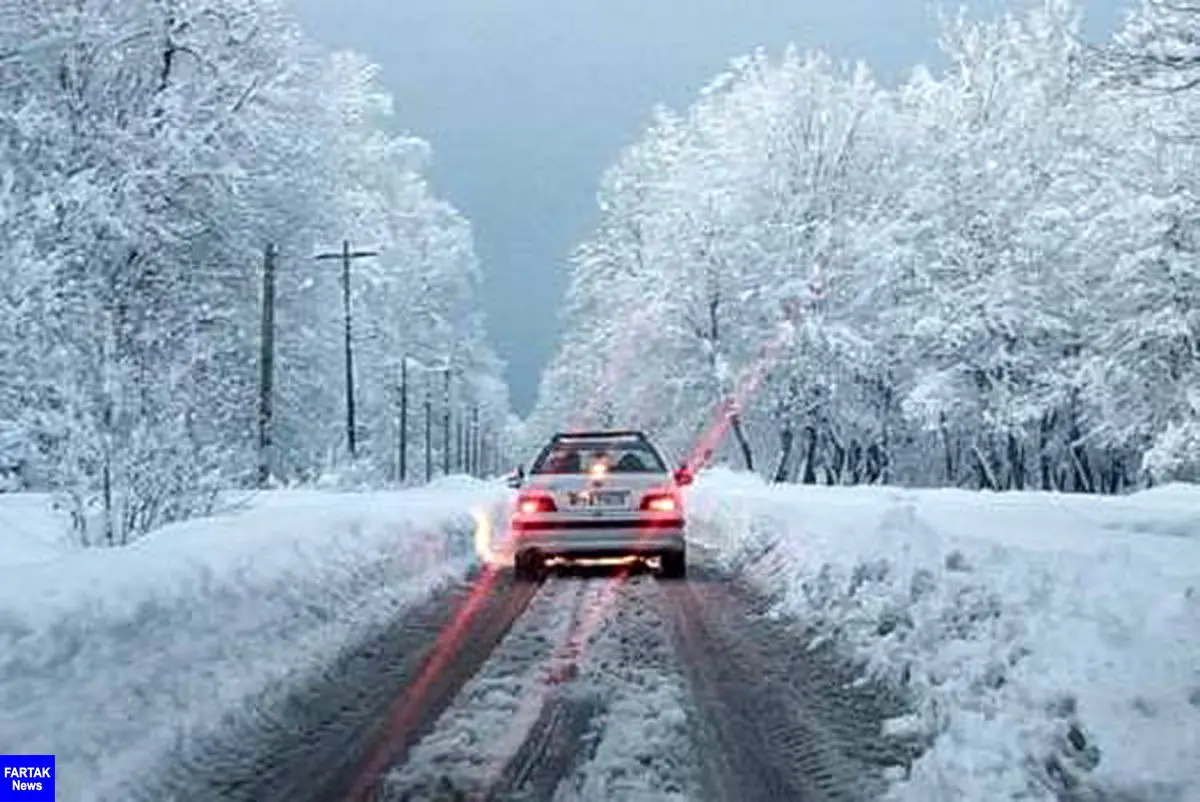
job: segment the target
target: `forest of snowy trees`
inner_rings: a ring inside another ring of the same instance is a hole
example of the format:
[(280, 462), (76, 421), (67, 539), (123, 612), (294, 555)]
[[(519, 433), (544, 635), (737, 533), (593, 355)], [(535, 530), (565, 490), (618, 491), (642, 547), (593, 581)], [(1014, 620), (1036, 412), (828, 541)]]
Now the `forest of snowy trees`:
[[(526, 429), (531, 438), (563, 425), (642, 425), (683, 453), (747, 374), (762, 378), (735, 408), (721, 458), (783, 481), (839, 483), (885, 482), (1109, 492), (1200, 473), (1200, 0), (1138, 0), (1111, 43), (1086, 44), (1071, 0), (1038, 0), (1029, 11), (997, 20), (948, 19), (943, 27), (944, 73), (917, 69), (903, 86), (882, 88), (864, 66), (845, 67), (818, 53), (755, 54), (737, 61), (682, 114), (664, 110), (603, 176), (597, 229), (575, 252), (562, 340)], [(434, 414), (432, 464), (444, 465), (443, 413), (452, 413), (457, 436), (474, 408), (496, 454), (511, 424), (499, 360), (486, 344), (477, 300), (479, 271), (468, 223), (427, 186), (428, 145), (394, 132), (395, 117), (374, 65), (351, 53), (327, 54), (304, 37), (280, 0), (0, 0), (0, 484), (57, 492), (85, 543), (123, 543), (159, 524), (207, 511), (218, 490), (258, 482), (261, 302), (265, 249), (277, 252), (271, 478), (283, 483), (316, 481), (333, 473), (375, 482), (397, 477), (400, 363), (409, 355), (408, 476), (422, 475), (425, 400)], [(340, 267), (312, 257), (345, 241), (380, 252), (352, 267), (359, 460), (350, 466), (346, 448)], [(453, 375), (448, 405), (441, 366)]]
[[(1070, 0), (1046, 0), (1002, 20), (948, 19), (941, 41), (950, 66), (940, 75), (920, 68), (899, 88), (882, 89), (863, 66), (844, 68), (817, 52), (743, 58), (710, 85), (685, 113), (657, 112), (649, 128), (607, 172), (599, 189), (599, 226), (575, 254), (562, 347), (544, 377), (530, 430), (535, 433), (575, 417), (578, 424), (633, 423), (646, 426), (682, 455), (746, 372), (762, 371), (762, 382), (731, 412), (735, 426), (717, 457), (785, 482), (881, 482), (1113, 492), (1155, 481), (1200, 478), (1200, 93), (1200, 1), (1151, 0), (1137, 4), (1113, 42), (1092, 46), (1081, 39), (1080, 12)], [(766, 359), (759, 355), (781, 327), (795, 324), (789, 339)]]
[[(262, 277), (266, 246), (277, 248), (272, 478), (283, 483), (313, 481), (336, 469), (370, 481), (396, 476), (399, 374), (402, 355), (412, 356), (409, 475), (420, 473), (424, 452), (420, 412), (427, 397), (439, 418), (445, 405), (439, 365), (452, 365), (455, 429), (468, 409), (477, 408), (482, 432), (498, 433), (508, 424), (508, 398), (498, 359), (486, 346), (477, 305), (478, 269), (468, 223), (432, 194), (423, 176), (430, 153), (424, 142), (395, 134), (390, 98), (381, 90), (375, 67), (354, 54), (325, 54), (306, 39), (279, 0), (0, 0), (0, 468), (11, 485), (59, 492), (86, 543), (121, 543), (165, 522), (205, 512), (218, 489), (256, 483)], [(355, 262), (352, 271), (359, 461), (347, 469), (340, 263), (313, 259), (319, 251), (340, 248), (343, 238), (381, 254)], [(441, 469), (441, 440), (434, 440), (434, 461)]]

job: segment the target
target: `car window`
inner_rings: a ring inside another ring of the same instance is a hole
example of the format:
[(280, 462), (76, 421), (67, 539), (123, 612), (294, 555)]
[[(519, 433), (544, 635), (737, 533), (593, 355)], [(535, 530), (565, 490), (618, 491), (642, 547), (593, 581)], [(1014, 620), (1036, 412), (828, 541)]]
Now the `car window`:
[(597, 463), (605, 464), (609, 473), (661, 473), (666, 471), (665, 465), (655, 451), (644, 442), (624, 442), (617, 444), (601, 442), (568, 442), (554, 442), (542, 452), (531, 468), (532, 474), (580, 474), (588, 472)]

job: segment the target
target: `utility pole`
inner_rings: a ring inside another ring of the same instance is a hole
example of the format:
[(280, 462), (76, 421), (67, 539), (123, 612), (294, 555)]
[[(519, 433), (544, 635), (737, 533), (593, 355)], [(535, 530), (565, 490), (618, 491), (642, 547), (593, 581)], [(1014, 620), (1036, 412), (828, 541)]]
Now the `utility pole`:
[(378, 256), (378, 251), (351, 251), (349, 241), (344, 239), (341, 252), (335, 252), (319, 254), (313, 258), (319, 260), (338, 259), (342, 261), (342, 279), (344, 322), (344, 350), (347, 428), (347, 442), (351, 461), (357, 457), (353, 376), (352, 337), (350, 291), (350, 265), (352, 260), (357, 259)]
[(499, 457), (500, 442), (499, 437), (494, 431), (490, 431), (481, 441), (481, 474), (485, 476), (496, 472), (505, 470), (506, 466), (496, 467)]
[(481, 475), (480, 464), (480, 440), (481, 434), (479, 424), (479, 409), (477, 404), (472, 406), (471, 434), (469, 448), (469, 459), (472, 475)]
[(401, 484), (405, 483), (407, 476), (407, 439), (408, 397), (408, 376), (407, 372), (408, 362), (408, 356), (404, 354), (401, 365), (399, 430), (398, 465), (399, 480)]
[(275, 245), (268, 243), (264, 249), (260, 349), (260, 387), (258, 421), (258, 460), (257, 483), (260, 488), (266, 487), (270, 477), (272, 440), (274, 349), (275, 266), (276, 258)]
[(425, 434), (424, 442), (425, 448), (425, 480), (427, 484), (432, 480), (432, 446), (431, 442), (432, 422), (432, 406), (431, 397), (427, 381), (426, 383), (424, 406)]
[(456, 470), (461, 473), (468, 473), (465, 449), (464, 430), (464, 416), (460, 410), (459, 414), (456, 418), (455, 425), (455, 460)]
[(450, 403), (451, 399), (450, 390), (451, 368), (448, 364), (443, 370), (444, 382), (443, 438), (443, 475), (450, 475), (450, 455), (451, 451), (450, 432)]

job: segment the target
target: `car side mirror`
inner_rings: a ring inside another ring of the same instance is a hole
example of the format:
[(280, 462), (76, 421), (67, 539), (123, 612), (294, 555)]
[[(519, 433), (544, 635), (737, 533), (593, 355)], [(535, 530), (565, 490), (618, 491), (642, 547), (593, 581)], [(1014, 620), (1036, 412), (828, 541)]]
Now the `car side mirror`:
[(694, 476), (691, 470), (686, 466), (678, 469), (674, 474), (674, 478), (677, 485), (682, 486), (686, 486), (691, 485), (694, 481)]
[(524, 471), (523, 466), (518, 466), (514, 473), (510, 474), (507, 479), (507, 484), (509, 488), (518, 489), (522, 486), (524, 478)]

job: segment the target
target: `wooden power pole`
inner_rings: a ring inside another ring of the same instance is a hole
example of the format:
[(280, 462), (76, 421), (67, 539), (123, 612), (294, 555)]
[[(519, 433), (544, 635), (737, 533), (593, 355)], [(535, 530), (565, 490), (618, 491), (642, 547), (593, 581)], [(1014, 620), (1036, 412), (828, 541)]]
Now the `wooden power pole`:
[(357, 455), (353, 374), (352, 336), (350, 292), (350, 266), (352, 260), (357, 259), (378, 256), (378, 251), (351, 251), (349, 241), (344, 239), (341, 252), (336, 252), (319, 254), (314, 258), (318, 260), (338, 259), (342, 260), (342, 285), (344, 320), (344, 353), (347, 429), (347, 442), (350, 456), (353, 461)]
[(426, 385), (424, 404), (424, 412), (425, 434), (424, 438), (425, 456), (425, 480), (427, 484), (432, 481), (432, 445), (431, 441), (432, 423), (432, 406), (431, 397), (427, 382)]
[(480, 463), (480, 443), (481, 435), (479, 421), (479, 410), (478, 405), (473, 405), (469, 449), (470, 474), (481, 477), (482, 473)]
[(444, 378), (444, 400), (443, 423), (443, 475), (449, 475), (450, 471), (451, 443), (450, 419), (451, 415), (450, 405), (451, 401), (450, 383), (451, 377), (451, 369), (448, 364), (443, 372)]
[(407, 471), (408, 385), (408, 375), (407, 370), (408, 358), (406, 354), (402, 360), (401, 368), (400, 395), (398, 470), (401, 485), (406, 481)]
[(468, 473), (466, 459), (464, 433), (464, 415), (460, 409), (455, 421), (455, 469), (460, 473)]
[(275, 280), (276, 252), (274, 244), (267, 244), (264, 250), (260, 348), (260, 385), (258, 419), (258, 458), (257, 483), (260, 488), (267, 486), (270, 477), (273, 442), (272, 424), (273, 406)]

